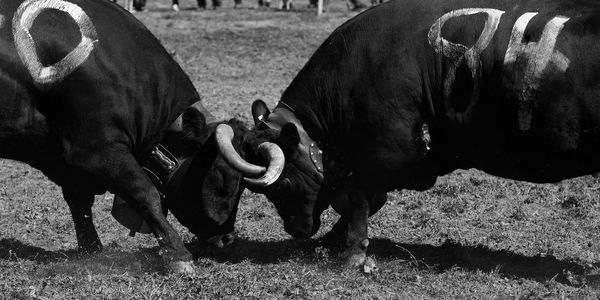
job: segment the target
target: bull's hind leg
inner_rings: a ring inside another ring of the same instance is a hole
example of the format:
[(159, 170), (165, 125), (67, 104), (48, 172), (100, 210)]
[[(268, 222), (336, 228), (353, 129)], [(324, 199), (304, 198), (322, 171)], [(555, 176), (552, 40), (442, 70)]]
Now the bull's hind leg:
[(103, 247), (99, 238), (93, 222), (91, 209), (94, 202), (94, 194), (91, 192), (82, 191), (75, 187), (62, 187), (64, 197), (69, 207), (74, 222), (79, 251), (90, 253), (101, 251)]
[(186, 249), (180, 237), (174, 229), (167, 221), (162, 212), (159, 193), (150, 180), (145, 174), (125, 145), (117, 144), (100, 150), (72, 151), (66, 155), (67, 162), (82, 170), (86, 171), (97, 178), (101, 179), (111, 192), (120, 195), (141, 215), (151, 228), (160, 246), (162, 257), (172, 272), (184, 273), (193, 273), (192, 256)]

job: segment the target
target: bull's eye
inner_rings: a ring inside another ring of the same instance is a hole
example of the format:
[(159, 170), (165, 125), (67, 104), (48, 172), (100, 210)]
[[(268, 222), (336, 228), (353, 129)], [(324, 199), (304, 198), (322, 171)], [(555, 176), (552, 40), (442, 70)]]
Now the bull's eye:
[(279, 191), (286, 192), (290, 192), (291, 188), (291, 182), (289, 178), (283, 178), (278, 186)]

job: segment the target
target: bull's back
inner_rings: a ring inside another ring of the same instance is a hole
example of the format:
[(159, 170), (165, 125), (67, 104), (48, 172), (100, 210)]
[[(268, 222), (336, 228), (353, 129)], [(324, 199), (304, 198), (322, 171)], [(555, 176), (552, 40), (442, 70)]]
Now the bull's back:
[[(0, 26), (2, 75), (0, 82), (11, 93), (2, 93), (0, 100), (14, 114), (0, 120), (6, 131), (28, 134), (27, 126), (46, 124), (46, 131), (52, 138), (90, 148), (109, 143), (123, 143), (129, 145), (135, 154), (145, 153), (156, 143), (169, 125), (183, 109), (200, 98), (190, 80), (157, 40), (141, 23), (120, 7), (108, 1), (79, 0), (73, 1), (6, 1), (0, 8), (3, 21)], [(21, 118), (30, 123), (25, 125), (15, 119)]]
[(598, 43), (600, 7), (597, 3), (578, 1), (520, 1), (512, 3), (503, 1), (500, 6), (477, 2), (477, 7), (467, 6), (449, 7), (440, 14), (428, 30), (429, 64), (428, 71), (435, 73), (434, 107), (444, 126), (439, 131), (449, 152), (464, 157), (463, 167), (476, 167), (491, 173), (511, 178), (532, 181), (553, 181), (597, 171), (599, 167), (598, 102), (600, 98), (596, 92), (600, 84), (596, 75), (600, 67), (597, 54), (592, 50)]
[[(389, 2), (368, 10), (339, 27), (315, 53), (283, 95), (282, 100), (323, 112), (322, 120), (339, 127), (328, 127), (335, 135), (352, 137), (352, 131), (370, 133), (356, 135), (364, 144), (375, 143), (379, 140), (402, 139), (407, 133), (382, 129), (381, 117), (395, 124), (413, 126), (420, 120), (429, 121), (433, 142), (439, 151), (448, 153), (447, 158), (462, 157), (454, 166), (477, 167), (502, 176), (535, 181), (551, 181), (586, 173), (598, 168), (599, 136), (598, 74), (600, 63), (597, 53), (600, 5), (591, 1), (450, 1), (442, 0), (410, 1), (400, 0)], [(344, 107), (336, 111), (331, 107)]]

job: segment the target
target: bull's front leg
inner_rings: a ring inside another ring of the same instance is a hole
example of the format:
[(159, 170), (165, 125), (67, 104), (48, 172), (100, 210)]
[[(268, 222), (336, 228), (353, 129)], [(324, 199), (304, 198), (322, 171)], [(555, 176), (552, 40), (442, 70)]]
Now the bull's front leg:
[(367, 249), (369, 244), (368, 234), (369, 200), (375, 195), (359, 185), (359, 181), (354, 178), (350, 183), (348, 196), (349, 200), (349, 205), (347, 213), (341, 217), (348, 221), (347, 230), (347, 234), (345, 240), (345, 249), (343, 254), (347, 261), (347, 264), (353, 267), (363, 265), (365, 262)]
[(71, 212), (77, 237), (79, 251), (87, 253), (99, 252), (103, 248), (93, 222), (92, 213), (91, 209), (94, 202), (94, 193), (78, 189), (77, 187), (69, 186), (63, 186), (62, 188), (64, 197)]
[[(344, 216), (349, 215), (349, 199), (347, 189), (337, 189), (338, 193), (332, 197), (331, 205), (335, 211), (342, 215), (329, 232), (323, 236), (323, 240), (327, 243), (333, 245), (337, 245), (345, 242), (348, 231), (348, 220)], [(377, 192), (369, 201), (369, 217), (379, 211), (385, 203), (387, 199), (387, 192)]]
[(102, 149), (84, 150), (75, 148), (76, 150), (65, 154), (68, 163), (75, 167), (88, 172), (97, 178), (101, 178), (111, 192), (122, 196), (144, 219), (148, 223), (157, 239), (160, 248), (161, 256), (170, 270), (179, 273), (193, 273), (192, 255), (185, 247), (182, 240), (175, 230), (168, 222), (162, 212), (159, 193), (127, 148), (121, 144), (115, 144)]

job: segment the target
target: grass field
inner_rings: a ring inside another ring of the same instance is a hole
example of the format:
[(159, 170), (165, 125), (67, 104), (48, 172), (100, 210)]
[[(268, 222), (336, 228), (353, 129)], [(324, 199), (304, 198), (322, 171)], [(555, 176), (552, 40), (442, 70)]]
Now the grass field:
[[(440, 178), (434, 188), (426, 192), (404, 191), (389, 193), (389, 202), (370, 222), (371, 245), (369, 255), (377, 261), (380, 270), (372, 275), (342, 268), (333, 252), (319, 243), (319, 239), (338, 217), (329, 209), (323, 216), (324, 224), (314, 240), (293, 240), (284, 232), (281, 222), (272, 206), (263, 196), (244, 192), (236, 225), (237, 241), (225, 250), (217, 251), (195, 244), (183, 227), (176, 225), (195, 257), (196, 276), (167, 275), (162, 269), (155, 240), (146, 234), (133, 237), (110, 217), (111, 195), (98, 196), (94, 209), (95, 223), (107, 251), (96, 255), (80, 256), (74, 251), (76, 243), (73, 225), (59, 188), (37, 171), (17, 162), (0, 160), (0, 299), (106, 299), (199, 299), (322, 299), (341, 298), (364, 299), (444, 299), (467, 298), (496, 299), (597, 298), (600, 294), (600, 212), (600, 180), (589, 176), (554, 184), (537, 185), (499, 179), (474, 170), (458, 171)], [(347, 11), (345, 2), (332, 1), (328, 13), (320, 18), (301, 1), (295, 1), (297, 11), (289, 12), (255, 8), (256, 2), (244, 2), (241, 9), (232, 9), (233, 1), (227, 0), (220, 10), (192, 11), (195, 1), (181, 0), (181, 13), (171, 12), (168, 0), (149, 0), (148, 11), (136, 14), (159, 38), (189, 75), (204, 98), (205, 106), (219, 118), (235, 117), (250, 123), (250, 102), (261, 97), (271, 106), (316, 48), (333, 29), (355, 14)]]

